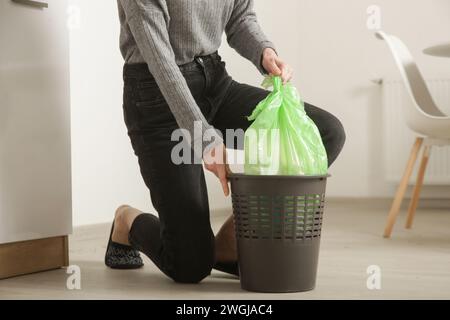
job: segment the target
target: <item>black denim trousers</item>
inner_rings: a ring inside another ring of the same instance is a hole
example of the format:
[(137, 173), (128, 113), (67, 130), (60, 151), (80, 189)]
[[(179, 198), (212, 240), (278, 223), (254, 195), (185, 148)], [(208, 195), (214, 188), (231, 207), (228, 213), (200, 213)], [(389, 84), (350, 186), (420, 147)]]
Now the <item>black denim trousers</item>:
[[(171, 159), (172, 148), (179, 143), (171, 140), (172, 132), (179, 127), (146, 64), (125, 64), (124, 69), (124, 118), (134, 151), (137, 157), (143, 179), (150, 192), (152, 203), (157, 212), (158, 217), (151, 214), (143, 214), (137, 217), (132, 226), (129, 237), (132, 246), (147, 255), (163, 273), (177, 282), (188, 283), (197, 283), (210, 274), (215, 262), (214, 237), (210, 222), (210, 213), (207, 189), (203, 168), (201, 164), (174, 164)], [(216, 53), (208, 56), (197, 57), (194, 62), (180, 67), (193, 96), (209, 123), (224, 134), (226, 129), (247, 129), (251, 123), (247, 119), (256, 105), (268, 95), (268, 91), (234, 81), (227, 72), (224, 61)], [(305, 104), (306, 112), (317, 124), (327, 150), (330, 165), (334, 162), (344, 145), (345, 135), (341, 122), (330, 113), (309, 104)], [(226, 147), (234, 147), (232, 142)]]

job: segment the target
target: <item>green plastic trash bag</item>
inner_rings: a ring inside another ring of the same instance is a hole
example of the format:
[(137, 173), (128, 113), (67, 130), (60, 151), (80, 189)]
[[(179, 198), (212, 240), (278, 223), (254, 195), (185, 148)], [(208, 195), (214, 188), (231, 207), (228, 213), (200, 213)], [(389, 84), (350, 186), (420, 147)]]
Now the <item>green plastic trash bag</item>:
[(327, 175), (328, 167), (327, 155), (318, 129), (314, 122), (308, 117), (304, 109), (304, 105), (296, 88), (290, 83), (283, 85), (281, 78), (268, 76), (261, 85), (266, 88), (273, 87), (273, 92), (265, 99), (259, 103), (248, 120), (254, 121), (245, 133), (245, 156), (244, 173), (251, 175)]

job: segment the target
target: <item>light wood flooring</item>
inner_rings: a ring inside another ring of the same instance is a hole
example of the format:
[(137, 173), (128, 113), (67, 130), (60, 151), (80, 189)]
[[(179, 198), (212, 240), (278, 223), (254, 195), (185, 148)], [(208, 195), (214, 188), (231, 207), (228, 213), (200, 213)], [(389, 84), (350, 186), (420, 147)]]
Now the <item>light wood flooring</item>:
[[(241, 290), (239, 281), (224, 274), (216, 271), (199, 285), (177, 285), (167, 278), (147, 259), (144, 269), (134, 271), (120, 271), (107, 269), (103, 263), (103, 258), (110, 226), (106, 224), (76, 228), (70, 239), (70, 263), (81, 267), (81, 290), (67, 290), (66, 283), (68, 275), (64, 269), (8, 279), (0, 281), (0, 298), (5, 299), (203, 299), (450, 299), (450, 211), (442, 209), (419, 209), (413, 230), (404, 230), (405, 211), (401, 216), (395, 227), (392, 239), (385, 239), (381, 236), (389, 206), (387, 201), (364, 201), (340, 200), (329, 202), (326, 207), (317, 284), (317, 288), (312, 292), (287, 294), (261, 294), (248, 292)], [(378, 265), (381, 269), (381, 290), (368, 290), (366, 285), (367, 275), (366, 270), (369, 265)], [(225, 218), (227, 212), (215, 212), (212, 219), (216, 231)]]

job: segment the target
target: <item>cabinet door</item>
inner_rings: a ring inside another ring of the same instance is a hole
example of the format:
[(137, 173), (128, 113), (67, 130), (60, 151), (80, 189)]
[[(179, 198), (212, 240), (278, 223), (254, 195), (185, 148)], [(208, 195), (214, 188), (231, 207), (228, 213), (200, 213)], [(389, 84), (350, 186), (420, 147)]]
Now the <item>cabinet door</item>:
[(66, 26), (66, 0), (40, 0), (40, 3), (46, 3), (49, 7), (43, 7), (34, 1), (15, 0), (0, 0), (0, 206), (0, 243), (5, 243), (46, 238), (70, 234), (72, 230), (71, 210), (70, 125), (69, 61), (68, 30)]

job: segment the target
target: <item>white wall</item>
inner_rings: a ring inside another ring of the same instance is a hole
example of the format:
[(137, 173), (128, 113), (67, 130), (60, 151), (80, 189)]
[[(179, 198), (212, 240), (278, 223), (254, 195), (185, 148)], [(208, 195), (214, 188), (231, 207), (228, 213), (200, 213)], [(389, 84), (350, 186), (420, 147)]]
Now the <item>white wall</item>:
[[(276, 44), (279, 52), (296, 70), (295, 84), (303, 94), (305, 100), (335, 113), (345, 124), (348, 138), (346, 147), (341, 157), (331, 171), (333, 178), (329, 181), (328, 196), (361, 197), (378, 197), (391, 196), (395, 188), (382, 179), (380, 121), (381, 113), (379, 88), (370, 83), (369, 79), (395, 74), (394, 64), (385, 44), (374, 39), (366, 27), (366, 8), (374, 2), (366, 0), (258, 0), (256, 4), (258, 15), (265, 31)], [(123, 122), (121, 109), (122, 93), (121, 69), (122, 61), (118, 49), (118, 26), (116, 2), (109, 0), (70, 0), (81, 9), (81, 27), (71, 32), (73, 155), (74, 219), (75, 225), (110, 221), (115, 207), (123, 203), (129, 203), (145, 210), (152, 210), (147, 191), (140, 177), (136, 160), (132, 152)], [(399, 0), (380, 0), (375, 3), (382, 7), (383, 29), (401, 37), (415, 54), (425, 74), (450, 74), (450, 61), (425, 56), (420, 53), (423, 48), (436, 43), (447, 41), (450, 28), (450, 2), (446, 0), (414, 1)], [(261, 82), (261, 78), (254, 67), (235, 53), (225, 45), (220, 52), (227, 62), (229, 71), (237, 80), (257, 85)], [(229, 206), (229, 199), (224, 199), (215, 178), (208, 176), (212, 208), (221, 208)], [(450, 195), (450, 188), (426, 188), (423, 193), (430, 197), (441, 197)]]
[(72, 123), (73, 195), (74, 225), (97, 223), (112, 220), (115, 207), (123, 203), (130, 203), (146, 210), (151, 210), (148, 193), (140, 177), (136, 160), (129, 142), (122, 116), (122, 79), (121, 68), (123, 63), (118, 47), (118, 39), (119, 29), (116, 2), (109, 0), (71, 0), (71, 4), (78, 5), (81, 11), (81, 22), (79, 27), (71, 30), (71, 78), (72, 100)]
[[(450, 60), (430, 57), (422, 54), (423, 48), (439, 43), (449, 41), (450, 19), (450, 0), (415, 1), (401, 0), (339, 0), (294, 0), (272, 1), (256, 1), (260, 20), (266, 32), (276, 44), (281, 55), (294, 67), (296, 74), (294, 82), (306, 100), (335, 114), (341, 119), (345, 126), (347, 134), (347, 143), (343, 153), (331, 170), (333, 178), (329, 180), (328, 196), (361, 197), (388, 197), (393, 195), (396, 187), (383, 180), (381, 133), (381, 105), (379, 88), (368, 80), (388, 75), (398, 75), (391, 55), (385, 43), (376, 40), (366, 26), (367, 15), (366, 10), (369, 5), (376, 4), (382, 8), (382, 29), (403, 38), (414, 54), (425, 75), (450, 75)], [(253, 69), (234, 58), (234, 54), (226, 50), (226, 56), (231, 63), (229, 67), (232, 74), (244, 81), (258, 83), (253, 74)], [(425, 187), (423, 196), (434, 197), (450, 197), (450, 188)]]

